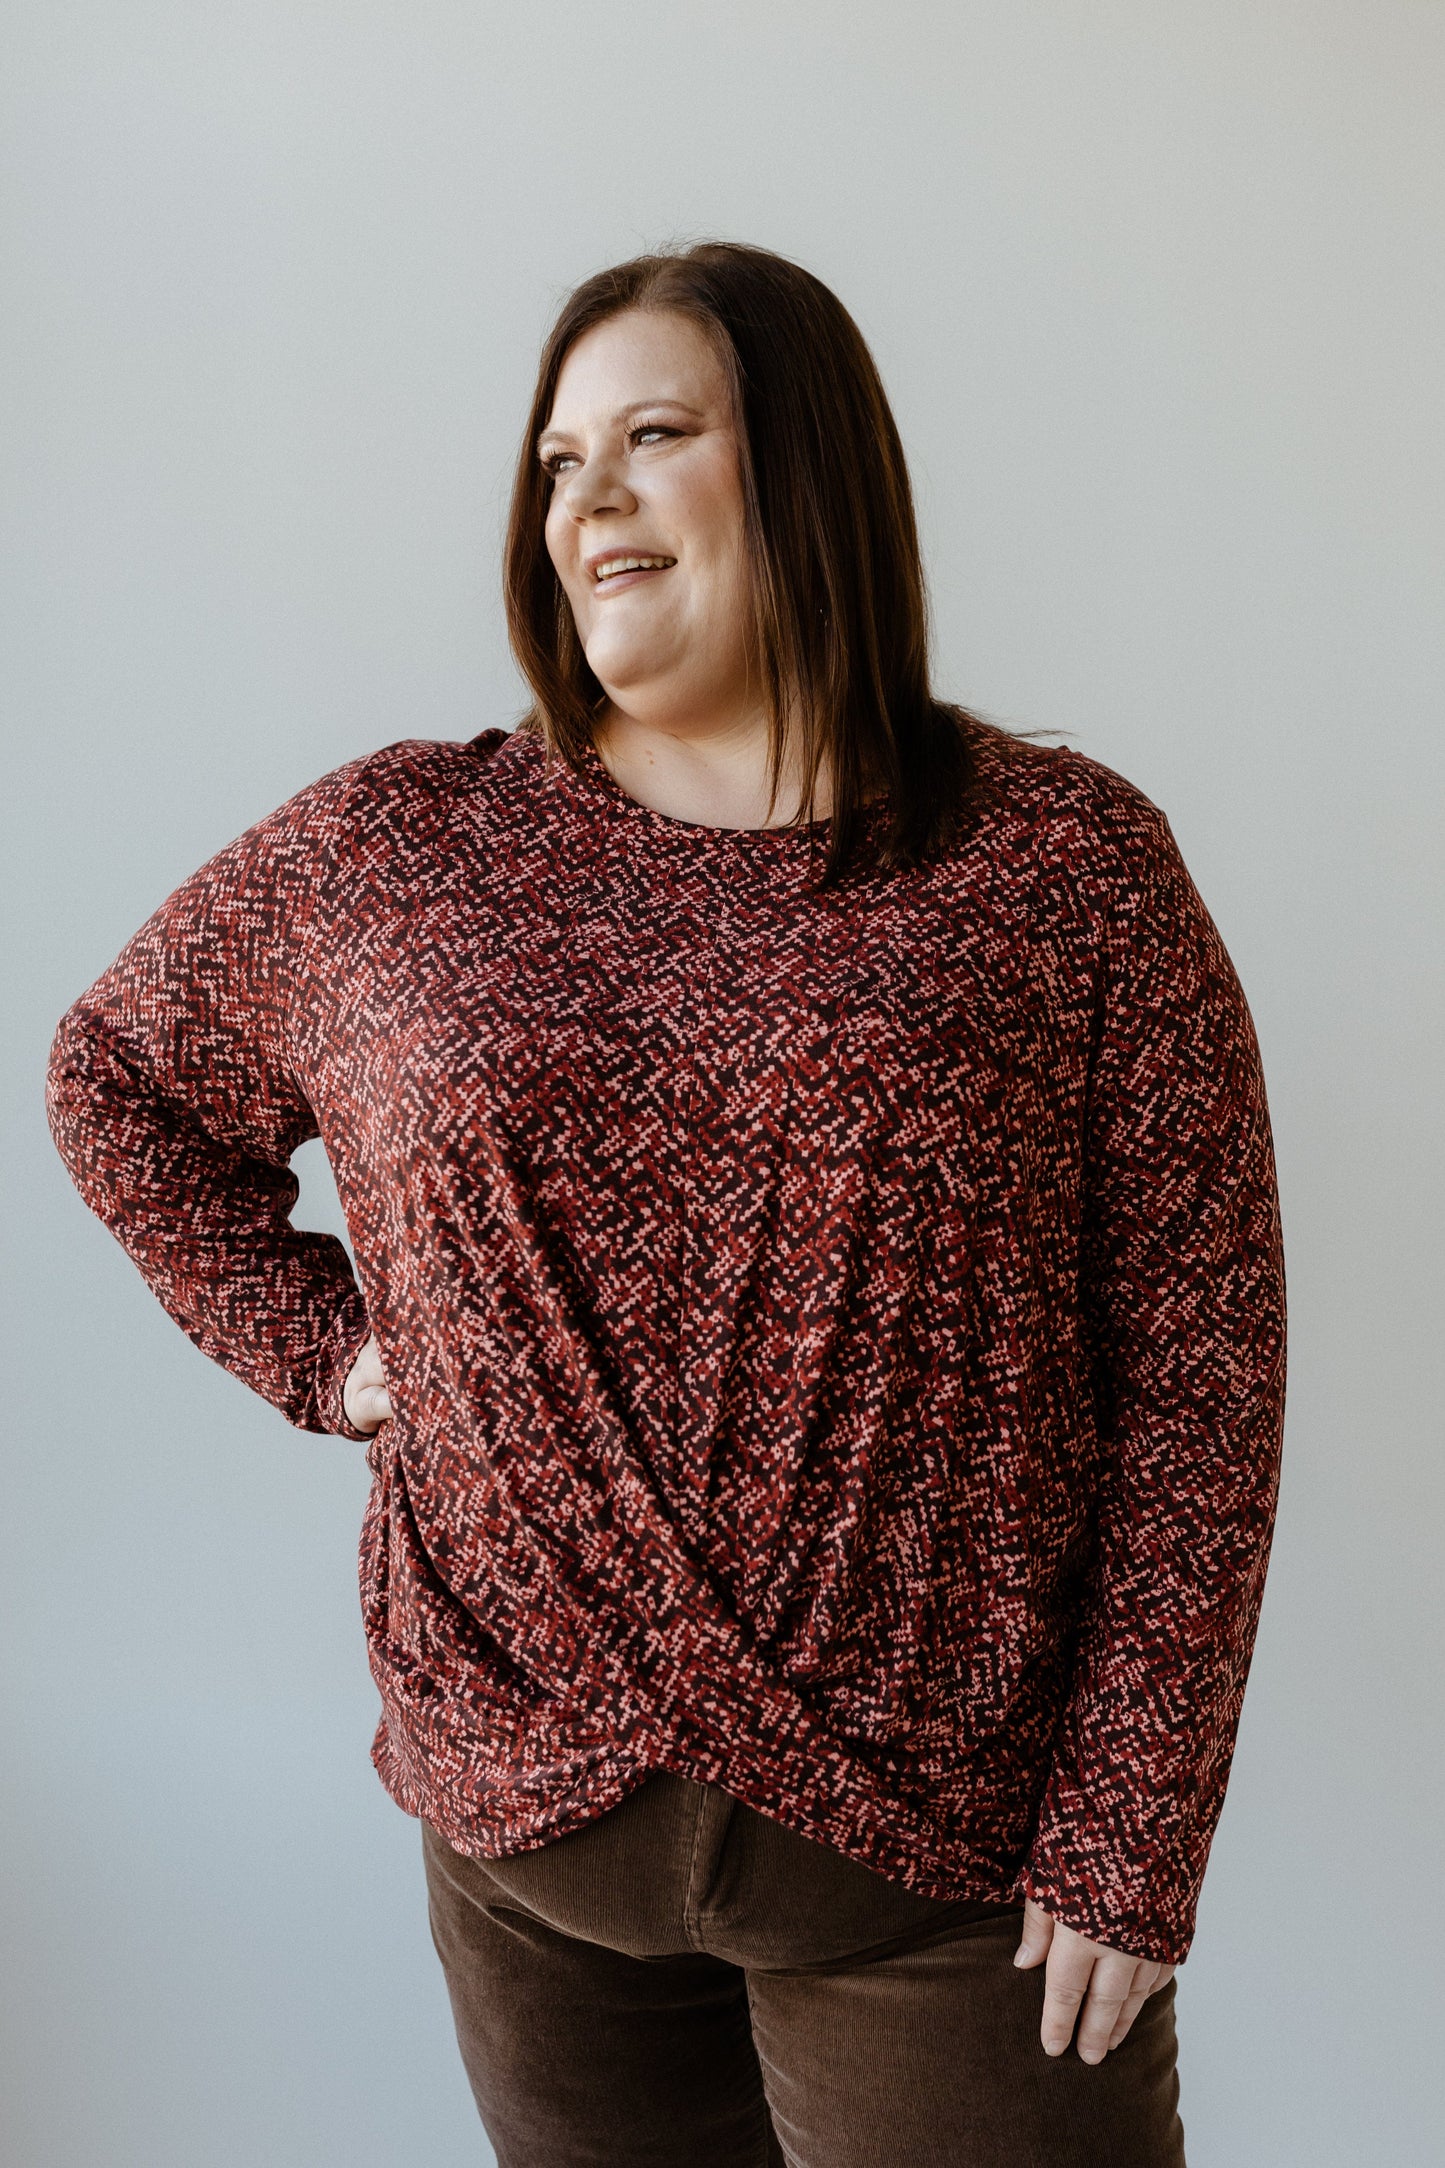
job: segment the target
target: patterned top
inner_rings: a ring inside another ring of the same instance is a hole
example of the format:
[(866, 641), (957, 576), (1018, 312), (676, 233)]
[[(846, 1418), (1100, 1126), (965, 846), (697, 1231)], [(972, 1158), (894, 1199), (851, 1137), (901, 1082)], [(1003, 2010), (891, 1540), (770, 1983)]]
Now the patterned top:
[[(371, 1752), (391, 1796), (473, 1856), (505, 1856), (584, 1825), (661, 1766), (705, 1782), (929, 1896), (1035, 1899), (1075, 1929), (1146, 1958), (1181, 1960), (1227, 1779), (1273, 1528), (1284, 1387), (1283, 1277), (1271, 1138), (1254, 1030), (1234, 971), (1161, 812), (1125, 779), (1080, 754), (985, 735), (989, 806), (969, 836), (926, 865), (813, 891), (827, 829), (719, 830), (671, 818), (628, 798), (590, 748), (580, 778), (528, 733), (489, 729), (468, 743), (405, 739), (323, 775), (183, 881), (58, 1024), (46, 1086), (51, 1133), (76, 1185), (192, 1340), (303, 1429), (360, 1437), (341, 1410), (344, 1378), (374, 1329), (395, 1415), (374, 1437), (359, 1559), (365, 1632), (383, 1712)], [(320, 1134), (354, 1246), (291, 1225), (296, 1147)]]

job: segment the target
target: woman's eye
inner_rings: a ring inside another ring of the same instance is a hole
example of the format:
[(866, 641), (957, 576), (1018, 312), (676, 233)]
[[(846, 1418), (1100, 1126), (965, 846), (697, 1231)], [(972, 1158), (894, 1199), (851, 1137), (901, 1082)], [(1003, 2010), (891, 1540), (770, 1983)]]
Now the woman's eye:
[[(578, 463), (576, 455), (559, 450), (554, 450), (540, 455), (540, 464), (549, 476), (556, 477), (567, 468)], [(650, 439), (664, 439), (678, 436), (681, 432), (676, 429), (660, 425), (645, 425), (628, 432), (628, 442), (635, 445)]]

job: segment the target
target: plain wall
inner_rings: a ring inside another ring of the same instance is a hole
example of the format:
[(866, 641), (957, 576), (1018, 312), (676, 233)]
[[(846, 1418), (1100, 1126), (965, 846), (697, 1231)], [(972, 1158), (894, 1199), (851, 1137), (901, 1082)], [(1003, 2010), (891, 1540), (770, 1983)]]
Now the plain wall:
[[(1263, 1044), (1282, 1178), (1293, 1337), (1282, 1512), (1234, 1775), (1180, 1992), (1183, 2104), (1192, 2168), (1426, 2168), (1445, 2157), (1436, 2089), (1442, 1919), (1441, 1002), (1442, 196), (1445, 9), (1415, 0), (993, 0), (459, 5), (459, 0), (9, 0), (2, 57), (8, 708), (14, 732), (7, 831), (10, 1339), (0, 1564), (4, 1665), (1, 2153), (12, 2168), (433, 2168), (485, 2160), (426, 1927), (417, 1827), (386, 1800), (366, 1757), (375, 1715), (353, 1576), (366, 1473), (357, 1445), (298, 1432), (188, 1344), (72, 1189), (43, 1124), (43, 1061), (57, 1017), (183, 876), (307, 781), (398, 737), (464, 738), (521, 710), (497, 591), (502, 508), (541, 333), (574, 279), (669, 235), (744, 238), (793, 254), (837, 288), (875, 348), (913, 462), (929, 560), (941, 687), (1014, 725), (1057, 729), (1164, 805), (1246, 985)], [(298, 1221), (343, 1231), (319, 1145), (309, 1145)]]

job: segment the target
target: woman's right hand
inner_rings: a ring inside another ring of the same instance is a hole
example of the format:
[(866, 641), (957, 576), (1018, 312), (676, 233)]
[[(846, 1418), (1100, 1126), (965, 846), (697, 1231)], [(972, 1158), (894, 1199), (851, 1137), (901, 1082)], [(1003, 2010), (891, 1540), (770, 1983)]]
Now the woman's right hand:
[(374, 1333), (362, 1347), (347, 1377), (343, 1390), (343, 1410), (353, 1427), (372, 1435), (393, 1413)]

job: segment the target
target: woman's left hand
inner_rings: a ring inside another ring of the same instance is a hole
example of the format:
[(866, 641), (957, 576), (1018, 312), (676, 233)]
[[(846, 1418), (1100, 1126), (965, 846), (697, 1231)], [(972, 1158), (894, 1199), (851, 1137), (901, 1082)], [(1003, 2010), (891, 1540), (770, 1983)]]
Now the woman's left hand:
[(1024, 1969), (1047, 1958), (1041, 2042), (1049, 2055), (1060, 2055), (1067, 2049), (1078, 2019), (1078, 2053), (1086, 2063), (1097, 2063), (1124, 2039), (1146, 1997), (1168, 1984), (1176, 1966), (1135, 1957), (1097, 1942), (1056, 1921), (1032, 1900), (1025, 1900), (1022, 1937), (1013, 1962)]

